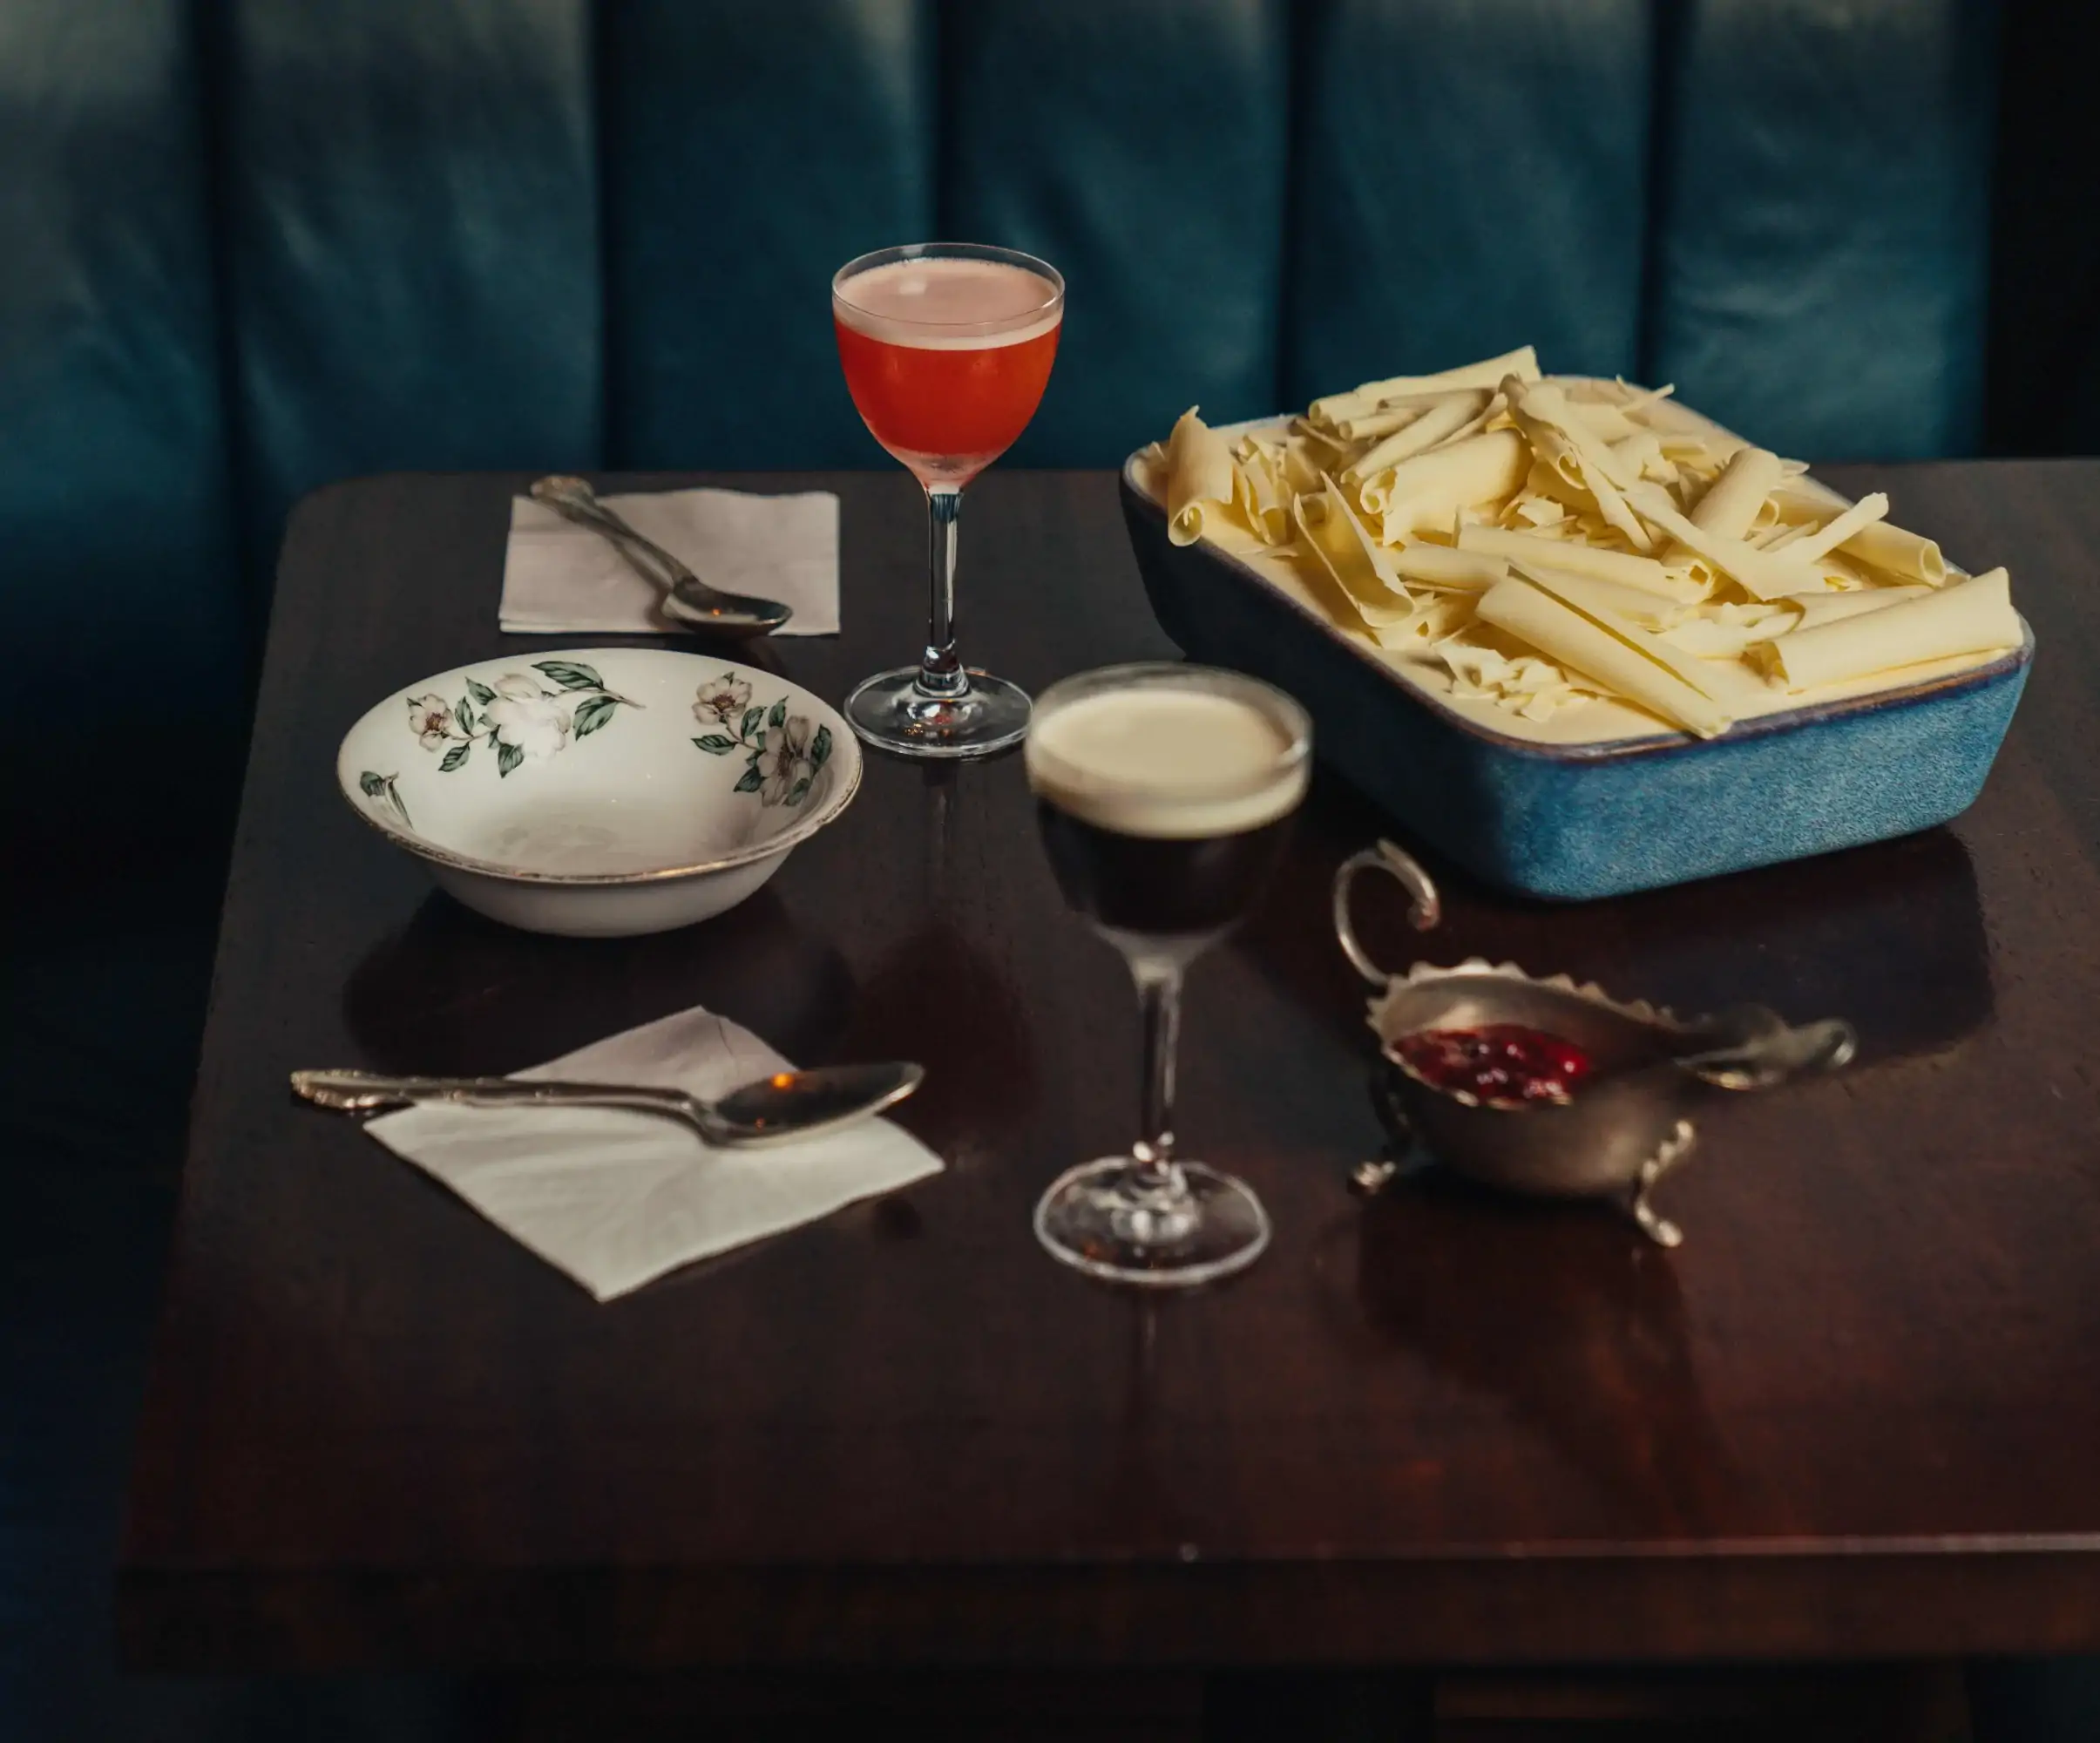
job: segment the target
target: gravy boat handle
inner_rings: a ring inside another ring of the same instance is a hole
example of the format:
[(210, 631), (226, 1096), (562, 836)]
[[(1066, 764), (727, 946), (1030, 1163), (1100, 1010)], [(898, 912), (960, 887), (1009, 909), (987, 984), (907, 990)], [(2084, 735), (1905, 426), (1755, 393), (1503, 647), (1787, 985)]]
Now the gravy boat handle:
[(1375, 964), (1354, 929), (1351, 904), (1354, 883), (1362, 872), (1377, 870), (1392, 878), (1407, 891), (1411, 899), (1410, 922), (1417, 931), (1429, 931), (1440, 921), (1440, 899), (1435, 885), (1423, 868), (1409, 855), (1388, 840), (1379, 839), (1374, 846), (1351, 856), (1337, 869), (1332, 884), (1332, 922), (1337, 939), (1350, 962), (1368, 982), (1378, 987), (1386, 987), (1391, 976)]

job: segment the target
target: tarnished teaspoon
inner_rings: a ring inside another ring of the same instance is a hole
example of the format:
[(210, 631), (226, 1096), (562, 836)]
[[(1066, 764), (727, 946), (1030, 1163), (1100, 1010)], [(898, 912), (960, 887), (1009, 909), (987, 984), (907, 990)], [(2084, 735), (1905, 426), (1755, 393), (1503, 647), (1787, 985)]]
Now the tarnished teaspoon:
[(667, 618), (698, 631), (738, 639), (768, 634), (782, 627), (792, 615), (792, 608), (780, 601), (721, 591), (701, 580), (684, 563), (640, 533), (597, 497), (592, 486), (581, 478), (559, 475), (539, 478), (529, 489), (532, 498), (572, 522), (600, 534), (615, 546), (635, 571), (666, 593), (660, 608)]
[(1785, 1027), (1714, 1048), (1673, 1057), (1675, 1066), (1718, 1088), (1735, 1091), (1774, 1088), (1795, 1078), (1840, 1069), (1855, 1057), (1858, 1045), (1855, 1031), (1841, 1020), (1826, 1020), (1792, 1027)]
[(387, 1075), (354, 1069), (294, 1071), (290, 1082), (296, 1094), (323, 1107), (354, 1112), (433, 1103), (488, 1107), (608, 1107), (647, 1112), (690, 1126), (711, 1146), (743, 1147), (801, 1138), (864, 1119), (908, 1097), (925, 1078), (924, 1068), (909, 1061), (888, 1061), (783, 1072), (755, 1081), (712, 1102), (667, 1088), (514, 1079)]

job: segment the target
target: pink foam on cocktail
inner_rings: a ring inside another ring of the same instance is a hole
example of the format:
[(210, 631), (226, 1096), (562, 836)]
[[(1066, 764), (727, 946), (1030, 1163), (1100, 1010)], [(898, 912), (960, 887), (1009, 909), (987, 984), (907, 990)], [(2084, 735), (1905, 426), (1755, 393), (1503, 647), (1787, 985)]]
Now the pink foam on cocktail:
[(957, 258), (896, 261), (860, 273), (842, 286), (836, 310), (841, 322), (866, 336), (891, 343), (925, 349), (989, 349), (1016, 343), (1055, 329), (1062, 317), (1053, 286), (1033, 272), (1004, 262)]
[(945, 257), (891, 261), (855, 275), (834, 289), (835, 322), (844, 376), (856, 405), (876, 439), (929, 485), (960, 485), (988, 465), (1019, 437), (1033, 414), (1052, 370), (1063, 307), (1055, 286), (1035, 273), (1002, 261)]

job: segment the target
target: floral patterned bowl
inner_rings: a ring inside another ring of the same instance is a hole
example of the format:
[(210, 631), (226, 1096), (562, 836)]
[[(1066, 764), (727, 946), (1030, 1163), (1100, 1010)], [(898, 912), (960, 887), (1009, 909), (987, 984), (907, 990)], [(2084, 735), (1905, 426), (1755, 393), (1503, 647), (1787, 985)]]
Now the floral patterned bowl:
[(722, 912), (761, 887), (793, 847), (839, 815), (859, 787), (861, 751), (842, 717), (808, 691), (763, 671), (691, 653), (630, 648), (503, 655), (427, 678), (372, 708), (349, 732), (338, 753), (338, 782), (352, 808), (385, 837), (426, 862), (437, 884), (479, 912), (523, 929), (577, 936), (617, 936), (668, 930)]

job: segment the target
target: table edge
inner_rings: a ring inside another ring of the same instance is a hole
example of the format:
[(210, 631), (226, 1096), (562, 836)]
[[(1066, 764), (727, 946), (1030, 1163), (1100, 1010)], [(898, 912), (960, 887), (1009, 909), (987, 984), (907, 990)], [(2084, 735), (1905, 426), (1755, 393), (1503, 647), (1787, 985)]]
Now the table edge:
[(661, 1668), (709, 1665), (1293, 1665), (1454, 1662), (1514, 1664), (1935, 1656), (2100, 1651), (2100, 1543), (2084, 1538), (1788, 1546), (1751, 1554), (1683, 1550), (1263, 1563), (874, 1567), (555, 1568), (514, 1570), (215, 1570), (126, 1566), (119, 1576), (118, 1620), (121, 1658), (137, 1671), (399, 1666)]

